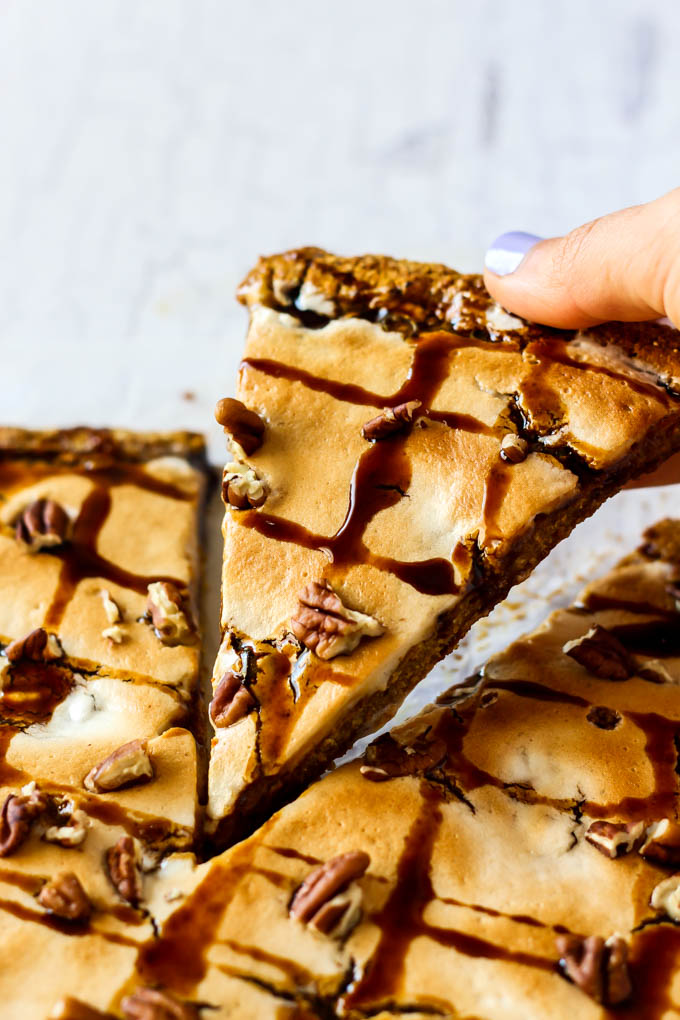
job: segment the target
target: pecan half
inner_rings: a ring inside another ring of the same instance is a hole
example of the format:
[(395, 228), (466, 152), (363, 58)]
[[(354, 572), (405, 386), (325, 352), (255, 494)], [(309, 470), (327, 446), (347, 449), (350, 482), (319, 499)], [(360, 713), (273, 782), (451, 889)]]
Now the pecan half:
[(557, 949), (561, 956), (560, 965), (565, 976), (591, 998), (605, 1005), (616, 1005), (623, 1002), (630, 996), (632, 989), (628, 966), (628, 944), (619, 936), (612, 936), (606, 941), (599, 936), (560, 935), (556, 940)]
[(197, 1007), (189, 1003), (182, 1002), (166, 991), (149, 988), (138, 988), (132, 995), (124, 998), (121, 1004), (122, 1013), (125, 1020), (198, 1020), (199, 1016)]
[(505, 434), (501, 442), (500, 456), (504, 461), (515, 464), (525, 460), (529, 451), (529, 443), (523, 438), (514, 433), (510, 432)]
[(242, 679), (230, 671), (226, 671), (214, 690), (213, 697), (209, 708), (210, 716), (215, 727), (224, 728), (232, 725), (247, 715), (256, 705), (255, 699), (243, 684)]
[(171, 646), (188, 643), (193, 639), (193, 631), (184, 608), (184, 601), (181, 593), (175, 585), (165, 580), (148, 584), (147, 612), (150, 616), (154, 629), (162, 643)]
[(146, 748), (146, 742), (137, 739), (129, 742), (116, 749), (103, 761), (89, 772), (83, 781), (86, 788), (93, 792), (105, 792), (149, 780), (154, 776), (152, 764)]
[(297, 613), (291, 620), (291, 629), (296, 638), (320, 658), (327, 660), (341, 654), (347, 654), (355, 649), (363, 637), (375, 637), (384, 633), (384, 628), (377, 620), (365, 614), (348, 609), (328, 584), (314, 582), (305, 588), (300, 596)]
[(645, 834), (645, 822), (629, 823), (616, 823), (603, 820), (598, 820), (591, 823), (585, 835), (585, 839), (606, 856), (612, 859), (622, 856), (641, 846)]
[(222, 495), (224, 502), (238, 509), (256, 508), (263, 505), (267, 495), (264, 483), (250, 466), (236, 462), (226, 464), (223, 474), (222, 487)]
[(289, 908), (290, 915), (322, 934), (332, 937), (344, 937), (359, 921), (361, 910), (361, 889), (353, 883), (365, 873), (370, 863), (369, 855), (361, 851), (351, 851), (333, 858), (312, 871), (295, 892)]
[(413, 423), (416, 413), (422, 405), (420, 400), (413, 400), (386, 408), (377, 416), (365, 423), (362, 428), (362, 437), (369, 441), (377, 441), (407, 428)]
[(651, 824), (647, 829), (645, 839), (639, 850), (640, 854), (643, 858), (656, 864), (672, 866), (680, 866), (680, 825), (668, 819), (663, 819)]
[(421, 773), (434, 768), (446, 758), (446, 745), (441, 739), (433, 737), (428, 733), (419, 736), (409, 745), (402, 745), (390, 734), (384, 734), (375, 740), (366, 750), (360, 770), (363, 777), (374, 782), (384, 781), (391, 778)]
[(8, 856), (16, 851), (25, 841), (28, 837), (32, 824), (48, 808), (48, 799), (45, 794), (35, 790), (29, 794), (16, 795), (10, 794), (5, 800), (0, 817), (0, 857)]
[(111, 882), (121, 897), (133, 906), (137, 906), (141, 900), (142, 894), (141, 874), (138, 867), (134, 840), (129, 835), (122, 835), (114, 846), (110, 847), (106, 852), (106, 863), (109, 876)]
[(673, 921), (680, 922), (680, 873), (664, 880), (655, 887), (650, 898), (650, 905), (655, 909), (664, 911)]
[(635, 665), (623, 644), (612, 634), (602, 626), (596, 624), (584, 635), (563, 645), (563, 652), (582, 665), (591, 673), (599, 678), (620, 681), (627, 679), (635, 673)]
[(66, 540), (69, 523), (69, 517), (61, 505), (52, 499), (39, 499), (29, 504), (23, 511), (15, 523), (15, 536), (18, 542), (29, 547), (29, 551), (36, 552), (44, 548), (53, 548), (63, 544)]
[(258, 414), (247, 408), (243, 402), (232, 398), (224, 398), (218, 401), (215, 411), (215, 418), (222, 427), (243, 450), (248, 457), (261, 446), (265, 429), (264, 423)]
[(669, 562), (680, 564), (680, 537), (678, 533), (676, 522), (670, 518), (666, 518), (646, 530), (643, 537), (645, 541), (641, 548), (641, 552), (653, 559), (663, 559)]
[(62, 918), (72, 921), (83, 921), (89, 918), (92, 909), (92, 905), (79, 880), (73, 872), (62, 872), (43, 886), (38, 896), (38, 902), (50, 913)]
[(44, 661), (50, 661), (59, 658), (63, 655), (63, 650), (56, 635), (47, 632), (42, 628), (37, 628), (21, 639), (17, 639), (5, 647), (5, 655), (10, 662), (16, 662), (21, 660)]

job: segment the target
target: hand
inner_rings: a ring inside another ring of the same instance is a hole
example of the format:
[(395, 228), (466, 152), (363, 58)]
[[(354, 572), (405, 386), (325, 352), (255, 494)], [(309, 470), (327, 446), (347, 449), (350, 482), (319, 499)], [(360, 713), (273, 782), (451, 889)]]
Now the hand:
[[(486, 255), (485, 283), (492, 296), (506, 309), (528, 319), (559, 328), (576, 329), (611, 320), (642, 321), (666, 317), (674, 324), (680, 324), (680, 192), (680, 187), (653, 202), (607, 215), (577, 228), (564, 236), (543, 240), (532, 234), (513, 232), (501, 235), (491, 246)], [(639, 485), (680, 483), (680, 454), (671, 458), (657, 471), (640, 480)]]

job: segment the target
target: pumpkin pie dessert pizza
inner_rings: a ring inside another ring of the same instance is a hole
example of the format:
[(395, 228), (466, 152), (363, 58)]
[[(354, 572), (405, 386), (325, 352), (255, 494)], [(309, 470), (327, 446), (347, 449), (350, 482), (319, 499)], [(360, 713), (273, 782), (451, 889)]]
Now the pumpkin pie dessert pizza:
[[(156, 435), (85, 429), (48, 432), (0, 429), (0, 928), (4, 958), (0, 1011), (6, 1017), (45, 1017), (55, 984), (106, 999), (116, 986), (117, 969), (134, 958), (134, 947), (153, 930), (144, 906), (144, 878), (169, 851), (193, 848), (197, 837), (198, 799), (197, 708), (200, 643), (197, 625), (198, 525), (206, 478), (202, 437), (192, 434)], [(112, 968), (98, 964), (105, 949)]]
[[(680, 522), (665, 521), (646, 532), (641, 549), (587, 589), (573, 607), (554, 613), (539, 629), (508, 647), (462, 686), (454, 687), (412, 720), (375, 740), (363, 757), (331, 773), (270, 819), (249, 839), (195, 869), (186, 855), (168, 859), (154, 876), (148, 902), (159, 934), (140, 946), (132, 972), (119, 972), (120, 990), (106, 1006), (106, 1016), (182, 1020), (348, 1020), (440, 1017), (497, 1020), (640, 1018), (659, 1020), (680, 1017), (680, 844), (678, 749), (680, 730)], [(75, 1020), (91, 1016), (62, 1001), (50, 1015)]]
[(463, 276), (446, 268), (378, 257), (340, 258), (312, 248), (261, 259), (238, 291), (251, 316), (236, 398), (220, 400), (216, 415), (229, 437), (230, 459), (224, 470), (223, 638), (213, 677), (211, 715), (214, 731), (209, 784), (208, 826), (218, 847), (246, 833), (348, 748), (355, 739), (384, 723), (419, 679), (570, 530), (629, 479), (651, 468), (680, 446), (680, 354), (677, 331), (657, 324), (610, 324), (576, 334), (526, 324), (492, 303), (478, 276)]

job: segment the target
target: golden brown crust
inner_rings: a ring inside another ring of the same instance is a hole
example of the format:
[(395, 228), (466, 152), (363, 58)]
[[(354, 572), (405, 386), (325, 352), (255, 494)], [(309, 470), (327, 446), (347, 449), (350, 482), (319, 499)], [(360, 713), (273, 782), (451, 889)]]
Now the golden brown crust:
[(67, 464), (78, 463), (96, 456), (100, 458), (105, 456), (114, 461), (142, 462), (164, 456), (177, 456), (186, 458), (199, 467), (206, 464), (205, 440), (201, 434), (187, 431), (165, 432), (137, 432), (121, 429), (94, 428), (85, 426), (63, 429), (33, 430), (6, 426), (0, 428), (0, 457), (37, 457)]

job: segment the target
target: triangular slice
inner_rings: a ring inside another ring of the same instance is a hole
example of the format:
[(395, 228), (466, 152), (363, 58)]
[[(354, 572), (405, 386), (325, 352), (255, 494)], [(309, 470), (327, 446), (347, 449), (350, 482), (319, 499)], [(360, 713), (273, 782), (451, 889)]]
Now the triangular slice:
[(414, 719), (377, 740), (362, 758), (328, 775), (266, 823), (253, 837), (195, 870), (185, 858), (168, 860), (149, 902), (160, 935), (140, 949), (134, 971), (120, 971), (119, 993), (109, 1006), (116, 1016), (137, 1017), (145, 998), (162, 995), (171, 1016), (260, 1020), (349, 1018), (482, 1017), (497, 1020), (593, 1020), (604, 1017), (678, 1017), (677, 986), (680, 973), (680, 900), (680, 839), (677, 735), (680, 731), (680, 522), (667, 521), (646, 533), (644, 547), (588, 589), (574, 607), (554, 613), (544, 625), (494, 658), (463, 687), (454, 688)]
[(223, 491), (228, 504), (224, 524), (223, 639), (215, 670), (209, 812), (218, 843), (234, 838), (324, 768), (359, 736), (383, 724), (418, 680), (571, 529), (630, 478), (651, 468), (680, 446), (680, 355), (676, 331), (659, 325), (606, 325), (581, 335), (528, 325), (491, 302), (479, 277), (462, 276), (446, 268), (375, 257), (341, 258), (308, 249), (262, 259), (239, 290), (252, 318), (235, 400), (220, 401), (217, 415), (231, 439), (233, 459), (225, 469)]

